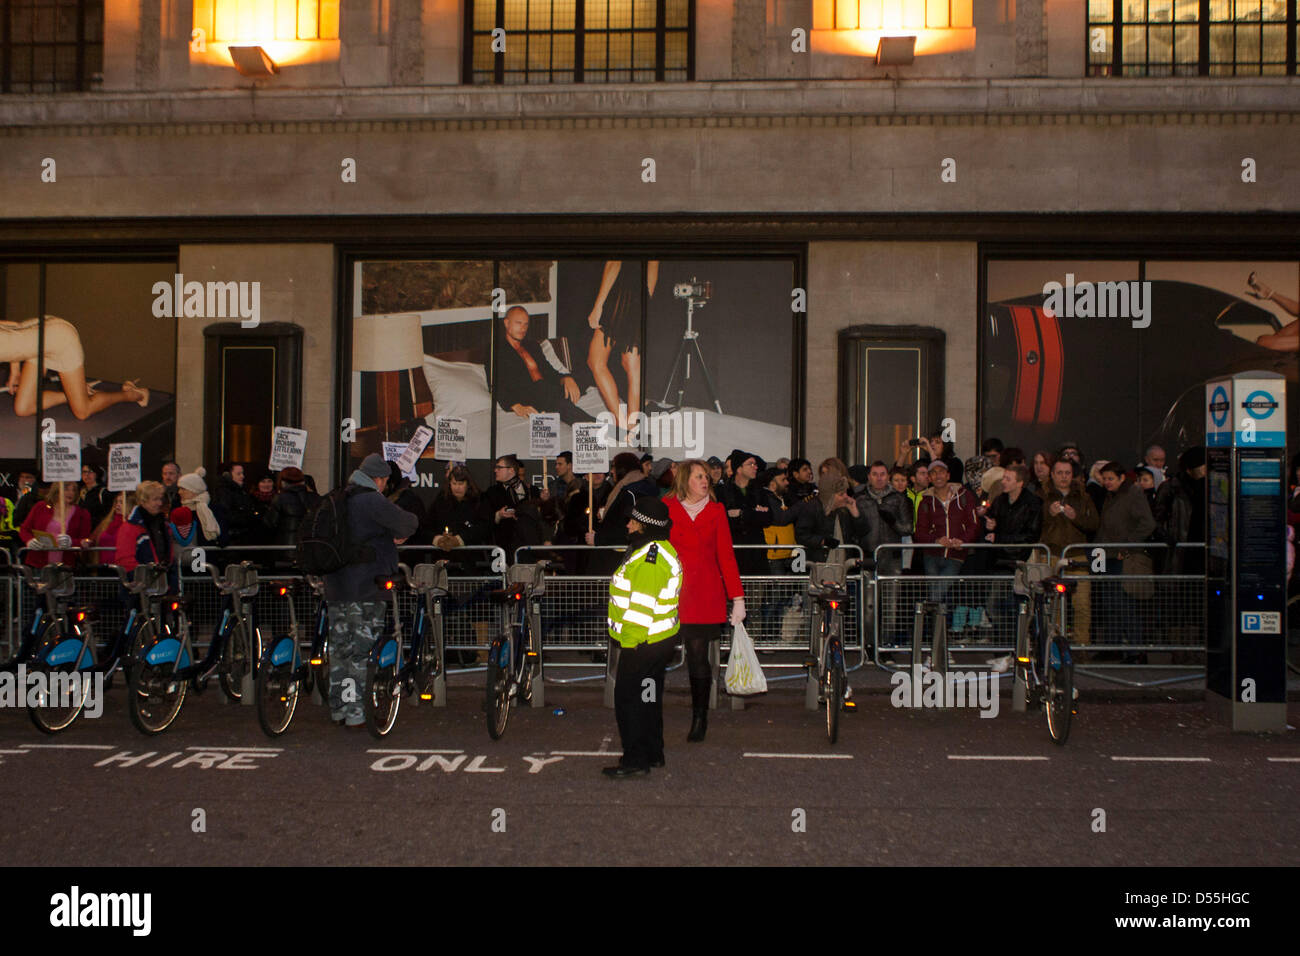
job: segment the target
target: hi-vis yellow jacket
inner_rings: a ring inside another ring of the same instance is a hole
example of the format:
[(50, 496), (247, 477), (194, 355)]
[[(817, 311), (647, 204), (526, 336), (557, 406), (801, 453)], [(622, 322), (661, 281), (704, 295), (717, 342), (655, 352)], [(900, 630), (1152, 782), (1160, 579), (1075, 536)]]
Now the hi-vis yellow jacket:
[(667, 540), (651, 542), (637, 549), (624, 560), (611, 579), (608, 612), (609, 635), (622, 646), (630, 648), (645, 643), (659, 642), (676, 634), (679, 628), (677, 609), (682, 579), (682, 567), (676, 552)]

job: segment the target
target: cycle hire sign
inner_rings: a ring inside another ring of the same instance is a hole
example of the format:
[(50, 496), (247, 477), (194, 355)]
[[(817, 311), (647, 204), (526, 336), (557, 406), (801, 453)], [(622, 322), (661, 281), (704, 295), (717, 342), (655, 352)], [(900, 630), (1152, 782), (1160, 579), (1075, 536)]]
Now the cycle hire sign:
[(1229, 379), (1222, 379), (1206, 383), (1206, 447), (1231, 447), (1233, 433), (1232, 416), (1232, 404), (1233, 381)]
[(1229, 427), (1235, 430), (1235, 443), (1239, 446), (1283, 447), (1285, 443), (1285, 424), (1286, 418), (1285, 395), (1280, 377), (1269, 378), (1239, 377), (1234, 380), (1234, 397), (1235, 413)]
[(107, 483), (107, 490), (112, 493), (134, 491), (141, 479), (141, 443), (114, 443), (109, 445)]
[(81, 442), (79, 434), (52, 434), (42, 442), (42, 482), (81, 482)]
[(609, 470), (609, 455), (606, 440), (608, 423), (575, 423), (572, 428), (574, 442), (573, 457), (573, 472), (577, 474), (603, 474)]

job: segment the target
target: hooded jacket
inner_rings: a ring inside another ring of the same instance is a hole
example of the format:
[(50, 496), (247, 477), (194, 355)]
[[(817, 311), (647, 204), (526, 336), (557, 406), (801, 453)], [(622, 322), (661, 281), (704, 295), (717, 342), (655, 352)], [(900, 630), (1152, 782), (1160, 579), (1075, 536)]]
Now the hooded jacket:
[[(966, 543), (973, 543), (979, 536), (979, 522), (975, 512), (976, 504), (974, 495), (961, 484), (950, 481), (949, 485), (958, 489), (946, 502), (940, 500), (932, 486), (922, 493), (913, 537), (916, 544), (935, 544), (939, 538), (955, 538)], [(941, 553), (942, 557), (962, 561), (967, 557), (968, 551), (963, 548), (944, 548)]]

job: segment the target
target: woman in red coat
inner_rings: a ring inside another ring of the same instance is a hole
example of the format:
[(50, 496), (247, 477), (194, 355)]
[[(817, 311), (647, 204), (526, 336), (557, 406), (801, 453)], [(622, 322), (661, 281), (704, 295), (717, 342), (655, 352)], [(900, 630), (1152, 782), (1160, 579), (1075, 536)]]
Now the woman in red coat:
[(734, 599), (729, 622), (734, 626), (745, 618), (744, 598), (726, 512), (722, 504), (714, 500), (709, 468), (704, 461), (690, 460), (677, 467), (673, 490), (666, 498), (672, 523), (670, 541), (683, 565), (683, 579), (678, 608), (681, 638), (685, 647), (692, 694), (692, 723), (688, 741), (699, 741), (705, 738), (712, 673), (709, 658), (709, 645), (720, 638), (722, 624), (727, 618), (727, 599)]
[[(61, 563), (72, 566), (77, 554), (57, 548), (80, 548), (87, 545), (91, 530), (90, 512), (76, 504), (79, 485), (71, 482), (55, 482), (43, 500), (37, 503), (28, 514), (19, 531), (22, 542), (36, 549), (27, 551), (24, 560), (27, 565), (38, 568), (51, 563)], [(59, 506), (60, 494), (63, 498), (62, 521)], [(40, 537), (35, 532), (45, 532)]]

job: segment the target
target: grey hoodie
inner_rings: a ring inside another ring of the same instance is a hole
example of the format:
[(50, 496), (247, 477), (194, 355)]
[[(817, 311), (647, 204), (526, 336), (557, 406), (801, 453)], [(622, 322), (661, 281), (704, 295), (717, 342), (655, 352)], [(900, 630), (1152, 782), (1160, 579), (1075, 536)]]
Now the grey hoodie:
[(417, 530), (419, 522), (415, 515), (398, 507), (379, 493), (373, 481), (358, 470), (352, 473), (349, 483), (363, 489), (350, 495), (348, 501), (348, 519), (354, 545), (367, 545), (374, 550), (374, 560), (349, 565), (334, 573), (325, 576), (325, 598), (331, 602), (357, 602), (383, 600), (383, 591), (374, 581), (376, 576), (391, 574), (397, 570), (398, 556), (394, 539), (407, 538)]

